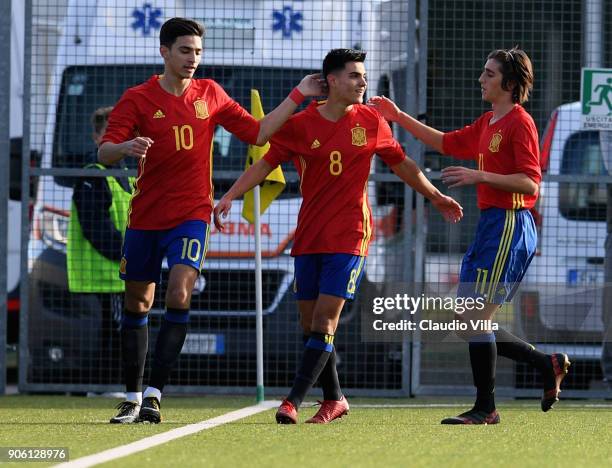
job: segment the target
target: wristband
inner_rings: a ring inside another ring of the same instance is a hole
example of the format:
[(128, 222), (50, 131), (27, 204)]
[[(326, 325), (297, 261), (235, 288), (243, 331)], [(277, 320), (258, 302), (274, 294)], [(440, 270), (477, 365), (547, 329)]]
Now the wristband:
[(299, 106), (305, 99), (305, 97), (296, 86), (290, 93), (288, 97), (297, 105)]

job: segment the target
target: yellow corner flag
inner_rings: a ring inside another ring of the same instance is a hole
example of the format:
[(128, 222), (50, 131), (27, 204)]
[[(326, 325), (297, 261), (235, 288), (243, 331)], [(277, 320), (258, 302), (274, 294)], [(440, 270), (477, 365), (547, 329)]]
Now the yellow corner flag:
[[(278, 166), (267, 176), (260, 189), (260, 214), (263, 214), (277, 196), (284, 190), (286, 183), (281, 167)], [(263, 147), (249, 145), (247, 155), (245, 170), (260, 160), (267, 152), (270, 146), (267, 142)], [(242, 216), (250, 223), (254, 223), (254, 189), (244, 194)], [(257, 90), (251, 89), (251, 113), (258, 121), (264, 117), (264, 113), (260, 97)]]

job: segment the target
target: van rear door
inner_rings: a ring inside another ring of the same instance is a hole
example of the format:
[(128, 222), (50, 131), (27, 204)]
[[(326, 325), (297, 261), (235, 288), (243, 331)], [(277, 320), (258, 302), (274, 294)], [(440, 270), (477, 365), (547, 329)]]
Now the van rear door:
[(576, 177), (576, 181), (547, 182), (547, 186), (541, 242), (542, 254), (537, 262), (546, 264), (538, 271), (546, 273), (546, 278), (535, 278), (538, 282), (547, 284), (547, 288), (540, 288), (540, 317), (546, 327), (553, 330), (575, 332), (599, 332), (603, 329), (601, 319), (605, 228), (607, 191), (606, 183), (579, 182), (580, 176), (600, 176), (606, 174), (599, 141), (599, 132), (574, 129), (563, 144), (559, 159), (551, 160), (550, 173), (565, 176)]

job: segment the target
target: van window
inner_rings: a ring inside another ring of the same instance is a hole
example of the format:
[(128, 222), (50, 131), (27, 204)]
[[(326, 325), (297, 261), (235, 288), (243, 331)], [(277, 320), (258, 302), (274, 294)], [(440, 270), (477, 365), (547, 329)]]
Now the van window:
[[(91, 137), (90, 115), (97, 107), (113, 105), (121, 96), (126, 89), (146, 81), (153, 75), (162, 72), (163, 68), (157, 65), (98, 65), (94, 66), (70, 66), (64, 71), (58, 105), (53, 150), (52, 165), (57, 168), (79, 168), (96, 160), (96, 149)], [(228, 94), (248, 110), (250, 105), (250, 91), (253, 87), (259, 90), (264, 110), (269, 112), (280, 103), (303, 76), (314, 71), (299, 69), (261, 68), (218, 66), (200, 66), (195, 74), (197, 78), (212, 78), (220, 84)], [(247, 146), (219, 126), (216, 131), (213, 149), (213, 166), (215, 170), (243, 170), (245, 161)], [(56, 183), (66, 186), (72, 186), (72, 177), (55, 177)], [(225, 182), (215, 180), (216, 192), (223, 193)], [(126, 162), (136, 168), (134, 158), (126, 158)], [(298, 189), (289, 192), (298, 194)], [(290, 170), (295, 170), (290, 166), (286, 167)]]
[[(560, 182), (559, 187), (559, 208), (562, 215), (569, 220), (592, 221), (606, 221), (607, 184), (591, 183)], [(571, 135), (564, 146), (561, 167), (561, 175), (587, 175), (598, 176), (607, 174), (603, 161), (599, 140), (599, 131), (580, 131)]]

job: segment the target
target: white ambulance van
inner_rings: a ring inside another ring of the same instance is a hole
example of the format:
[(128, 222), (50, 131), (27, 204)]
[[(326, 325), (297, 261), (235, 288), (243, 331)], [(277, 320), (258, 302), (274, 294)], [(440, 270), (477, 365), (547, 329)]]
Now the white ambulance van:
[(545, 175), (562, 177), (557, 181), (544, 181), (541, 186), (540, 197), (535, 213), (539, 232), (538, 250), (525, 278), (515, 304), (520, 310), (520, 325), (527, 338), (543, 350), (568, 352), (573, 363), (592, 367), (582, 375), (596, 375), (600, 356), (603, 325), (601, 324), (604, 248), (606, 233), (607, 185), (599, 182), (584, 182), (584, 176), (607, 176), (603, 162), (599, 131), (583, 130), (581, 126), (579, 102), (561, 105), (553, 112), (542, 140), (542, 167)]

